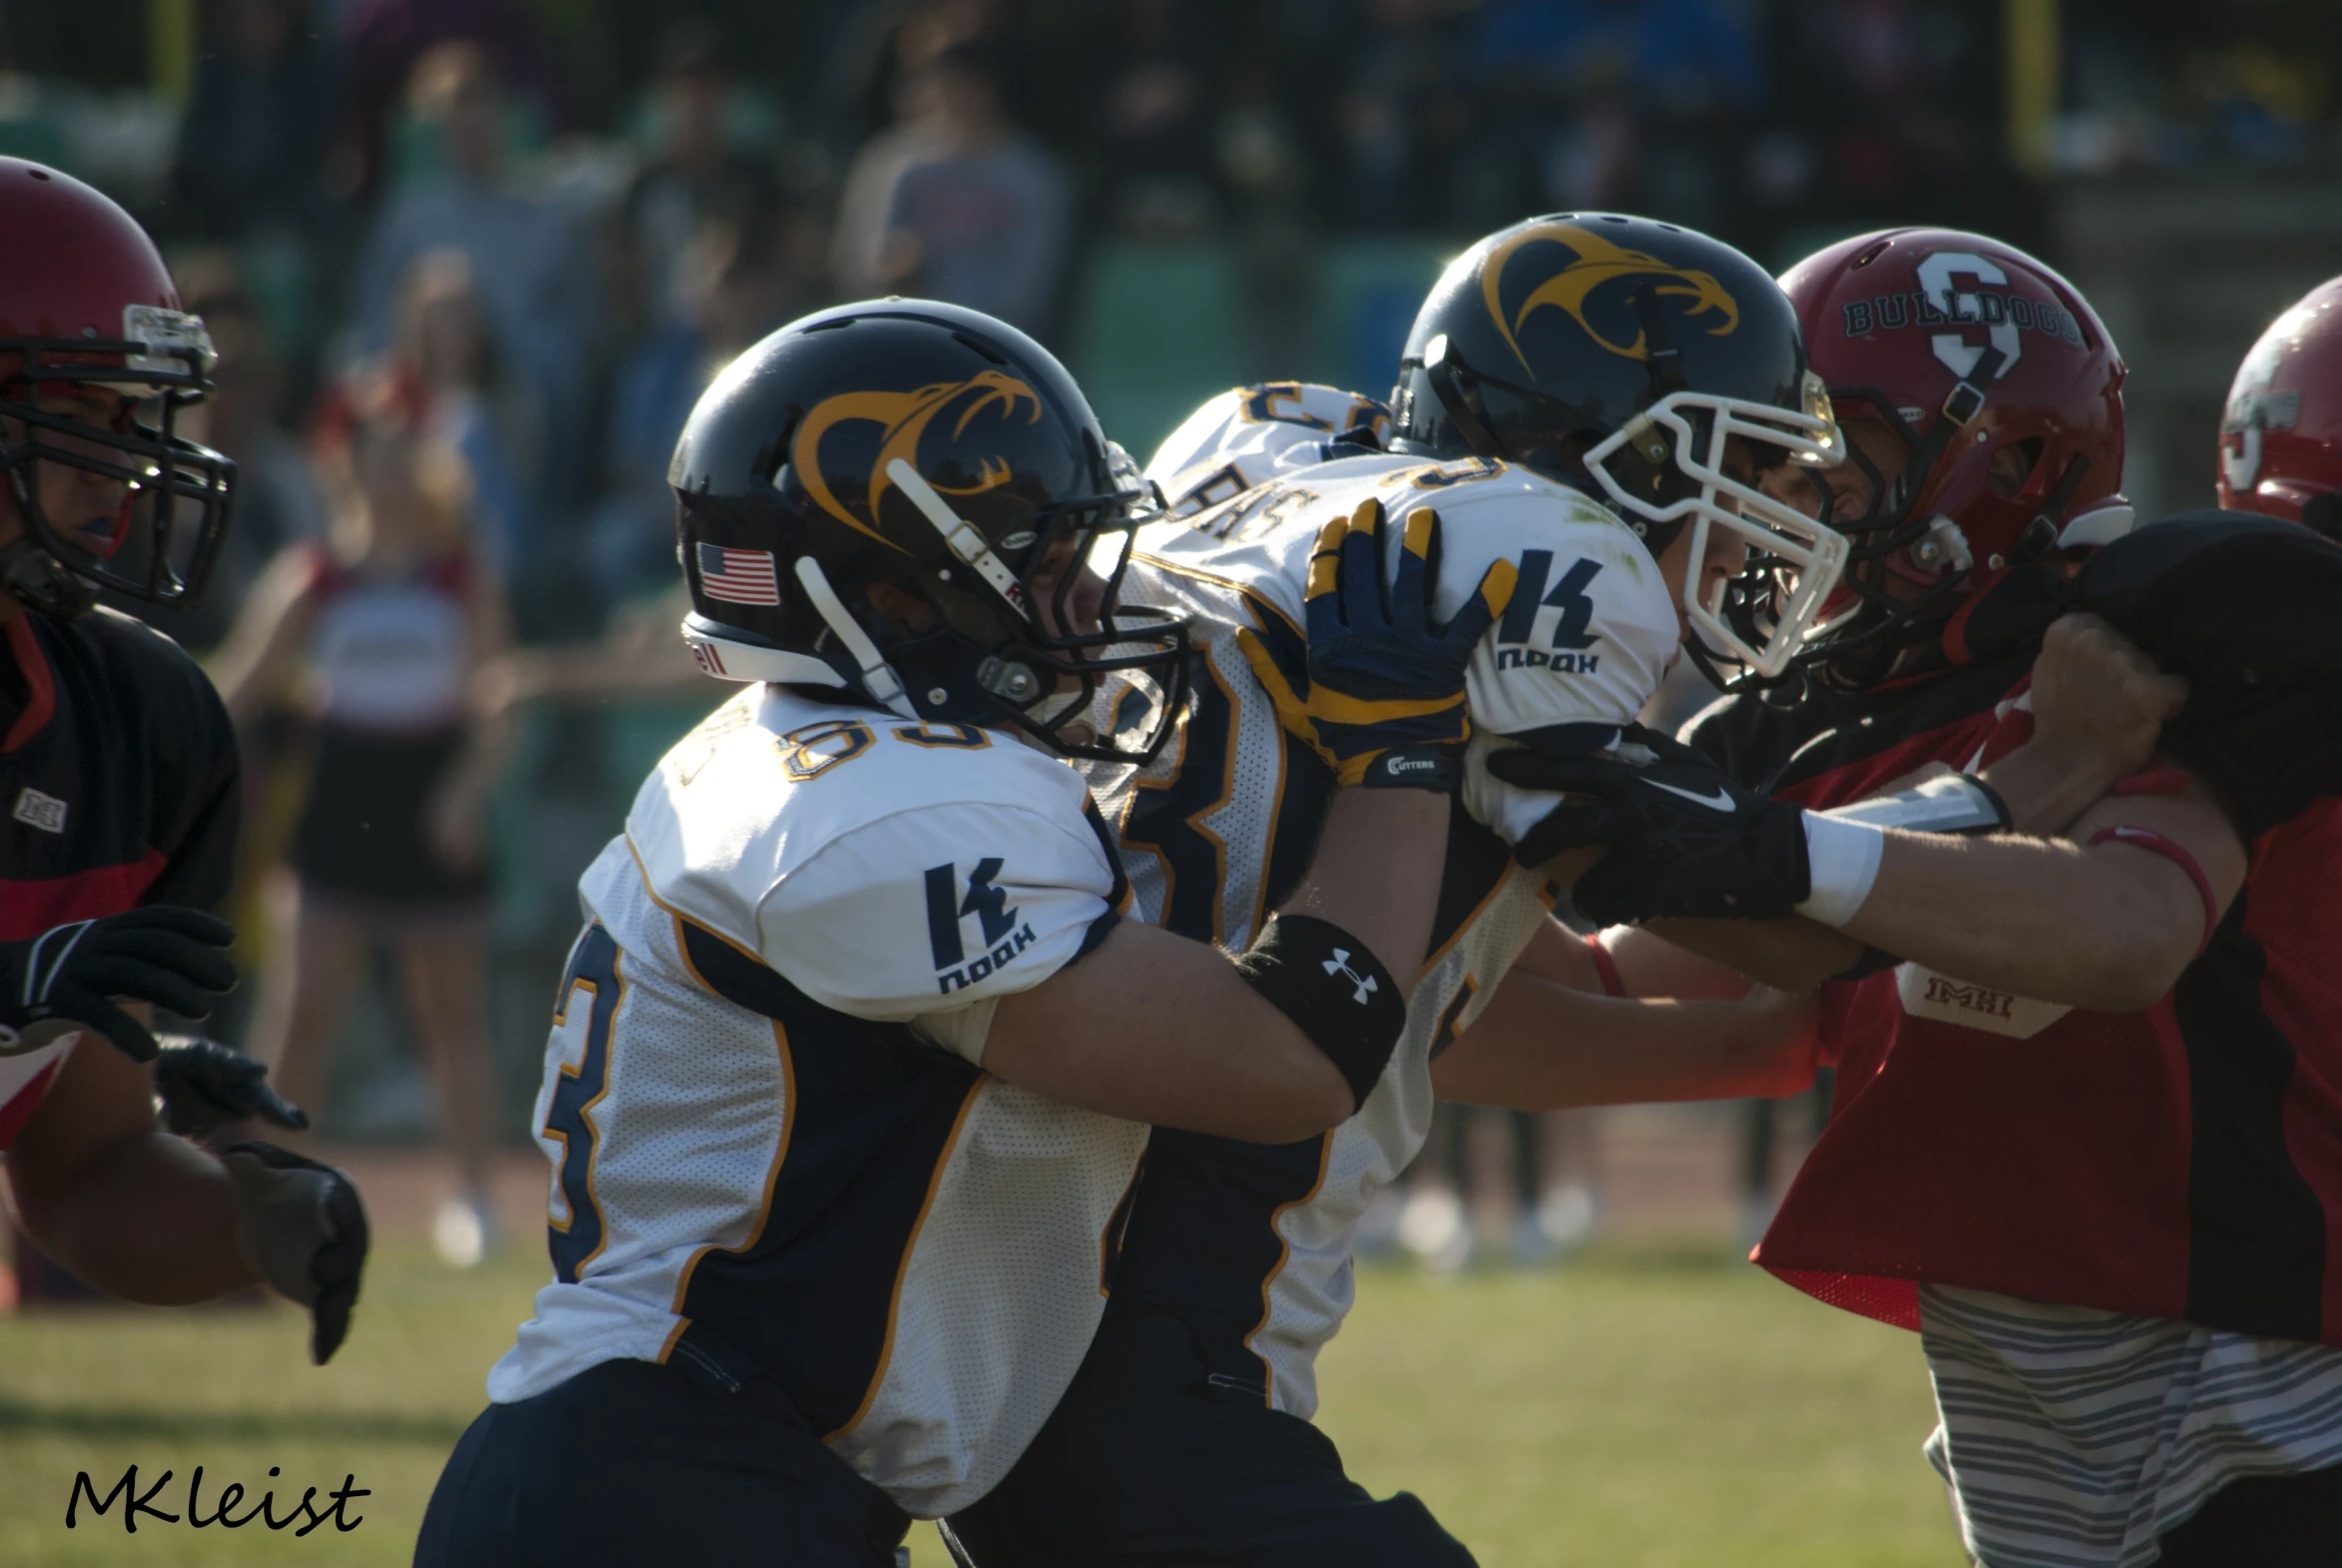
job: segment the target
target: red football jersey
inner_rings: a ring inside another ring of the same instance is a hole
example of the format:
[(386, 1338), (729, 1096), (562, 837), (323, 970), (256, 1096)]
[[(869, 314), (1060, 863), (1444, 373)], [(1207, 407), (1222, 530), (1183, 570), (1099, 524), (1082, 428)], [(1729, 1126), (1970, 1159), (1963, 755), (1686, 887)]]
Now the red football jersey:
[[(1826, 990), (1826, 1032), (1839, 1066), (1833, 1116), (1754, 1259), (1824, 1301), (1916, 1329), (1919, 1280), (2188, 1321), (2259, 1335), (2342, 1342), (2342, 969), (2333, 947), (2342, 905), (2342, 803), (2321, 801), (2251, 843), (2248, 879), (2206, 947), (2167, 996), (2142, 1013), (2114, 1014), (2065, 1008), (1961, 982), (1912, 964)], [(1800, 749), (1774, 780), (1778, 794), (1812, 808), (1848, 804), (1934, 760), (1972, 770), (2020, 744), (2032, 728), (2021, 679), (2025, 662), (1959, 672), (1830, 727)]]

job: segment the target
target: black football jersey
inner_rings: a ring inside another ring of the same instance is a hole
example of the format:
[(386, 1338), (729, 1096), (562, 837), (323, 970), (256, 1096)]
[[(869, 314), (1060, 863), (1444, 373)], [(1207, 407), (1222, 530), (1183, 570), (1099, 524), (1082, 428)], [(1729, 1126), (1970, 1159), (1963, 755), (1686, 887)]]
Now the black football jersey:
[(9, 688), (0, 704), (0, 940), (22, 940), (56, 925), (158, 902), (212, 908), (226, 898), (234, 872), (239, 812), (239, 769), (235, 738), (225, 709), (205, 673), (174, 642), (129, 617), (101, 608), (66, 622), (26, 613), (0, 629), (8, 655), (0, 661)]

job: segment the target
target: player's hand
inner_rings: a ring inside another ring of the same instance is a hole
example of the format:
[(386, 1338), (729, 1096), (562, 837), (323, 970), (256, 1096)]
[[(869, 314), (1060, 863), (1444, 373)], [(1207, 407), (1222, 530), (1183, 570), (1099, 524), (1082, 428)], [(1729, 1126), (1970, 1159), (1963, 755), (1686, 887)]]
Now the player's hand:
[(160, 1049), (152, 1033), (116, 1004), (115, 998), (152, 1004), (192, 1020), (207, 1017), (218, 998), (234, 988), (238, 976), (227, 952), (236, 934), (228, 923), (206, 912), (175, 906), (156, 905), (52, 928), (31, 940), (0, 944), (0, 1048), (11, 1046), (26, 1027), (56, 1019), (96, 1030), (135, 1061), (152, 1062)]
[(1443, 626), (1431, 614), (1440, 526), (1435, 511), (1421, 507), (1407, 515), (1395, 579), (1386, 589), (1382, 569), (1382, 507), (1371, 498), (1321, 529), (1310, 562), (1305, 602), (1307, 690), (1297, 692), (1253, 633), (1239, 632), (1239, 644), (1276, 702), (1282, 721), (1323, 755), (1344, 785), (1365, 782), (1378, 763), (1400, 783), (1411, 766), (1452, 779), (1455, 753), (1470, 735), (1464, 680), (1475, 645), (1509, 601), (1517, 576), (1509, 559), (1493, 563), (1466, 604)]
[(329, 1362), (347, 1334), (370, 1244), (368, 1220), (356, 1186), (339, 1171), (265, 1142), (232, 1144), (221, 1156), (237, 1188), (236, 1238), (245, 1261), (279, 1292), (309, 1308), (313, 1317), (312, 1356), (317, 1365)]
[(2148, 763), (2164, 723), (2178, 714), (2189, 694), (2186, 680), (2162, 673), (2146, 653), (2105, 620), (2083, 611), (2065, 614), (2048, 627), (2032, 671), (2030, 694), (2035, 728), (2030, 744), (2050, 752), (2068, 775), (2096, 780), (2098, 794)]
[(1485, 759), (1489, 774), (1512, 785), (1586, 799), (1556, 801), (1554, 809), (1516, 842), (1515, 856), (1524, 866), (1541, 867), (1564, 851), (1604, 845), (1608, 853), (1574, 883), (1571, 899), (1581, 914), (1604, 925), (1637, 924), (1660, 918), (1773, 919), (1788, 917), (1810, 893), (1810, 866), (1801, 810), (1738, 785), (1699, 752), (1657, 732), (1630, 726), (1613, 755), (1555, 757), (1523, 746), (1494, 751)]
[(154, 1069), (155, 1088), (162, 1101), (166, 1125), (177, 1136), (200, 1139), (231, 1122), (260, 1119), (294, 1131), (306, 1130), (310, 1121), (302, 1110), (281, 1098), (266, 1081), (267, 1069), (262, 1063), (210, 1040), (191, 1036), (163, 1036)]

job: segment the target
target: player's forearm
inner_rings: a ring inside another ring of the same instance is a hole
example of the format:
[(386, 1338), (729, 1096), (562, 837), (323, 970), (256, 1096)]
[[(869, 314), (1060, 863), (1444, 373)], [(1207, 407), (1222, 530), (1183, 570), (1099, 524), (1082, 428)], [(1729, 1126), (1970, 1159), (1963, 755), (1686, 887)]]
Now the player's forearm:
[(1352, 1095), (1336, 1065), (1286, 1017), (1242, 980), (1227, 957), (1208, 945), (1126, 920), (1091, 954), (1033, 989), (1002, 998), (987, 1037), (982, 1066), (996, 1076), (1047, 1098), (1125, 1119), (1252, 1142), (1285, 1144), (1328, 1130), (1352, 1114)]
[(9, 1171), (23, 1225), (45, 1252), (91, 1286), (121, 1299), (156, 1305), (179, 1305), (209, 1300), (258, 1282), (235, 1241), (235, 1189), (223, 1167), (206, 1153), (157, 1129), (124, 1138), (73, 1170), (70, 1179), (50, 1182)]
[(2067, 840), (2001, 835), (1972, 839), (1889, 831), (1872, 891), (1844, 929), (1847, 935), (1962, 981), (2050, 1003), (2111, 1010), (2143, 1008), (2161, 994), (2192, 953), (2202, 929), (2201, 899), (2172, 862), (2115, 845), (2093, 850)]
[[(1809, 920), (1794, 918), (1769, 921), (1741, 921), (1670, 919), (1654, 921), (1644, 929), (1650, 936), (1773, 989), (1790, 992), (1807, 992), (1853, 967), (1863, 956), (1863, 942)], [(1724, 988), (1718, 983), (1691, 994), (1714, 995)], [(1645, 987), (1630, 978), (1630, 990), (1637, 995), (1647, 994)]]
[(2035, 741), (2018, 747), (1977, 775), (1998, 794), (2009, 812), (2012, 827), (2020, 834), (2059, 835), (2102, 797), (2114, 780), (2101, 768), (2079, 764), (2064, 754)]
[[(1649, 928), (1617, 927), (1602, 933), (1601, 940), (1626, 997), (1730, 1002), (1747, 994), (1752, 982), (1746, 973), (1678, 945), (1668, 935), (1678, 923), (1664, 922)], [(1840, 950), (1832, 944), (1827, 957), (1834, 958)], [(1816, 945), (1816, 962), (1824, 961), (1820, 946)]]
[(1331, 803), (1312, 865), (1298, 887), (1279, 905), (1279, 912), (1306, 915), (1330, 922), (1359, 939), (1396, 980), (1403, 994), (1410, 993), (1427, 954), (1446, 850), (1450, 802), (1446, 796), (1422, 790), (1353, 788), (1340, 791)]
[(1587, 995), (1558, 981), (1517, 970), (1508, 975), (1482, 1015), (1432, 1064), (1432, 1085), (1442, 1099), (1536, 1111), (1603, 1105), (1787, 1095), (1804, 1088), (1813, 1075), (1810, 1005), (1772, 993), (1749, 1003), (1614, 999)]

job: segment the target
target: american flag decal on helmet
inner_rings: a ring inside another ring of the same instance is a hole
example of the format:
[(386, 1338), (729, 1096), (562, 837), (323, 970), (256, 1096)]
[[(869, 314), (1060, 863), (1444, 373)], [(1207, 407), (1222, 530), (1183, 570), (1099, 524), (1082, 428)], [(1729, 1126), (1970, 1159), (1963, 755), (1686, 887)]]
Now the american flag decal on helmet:
[(780, 603), (774, 555), (769, 551), (742, 549), (703, 543), (696, 545), (701, 588), (707, 597), (720, 601), (752, 605), (776, 606)]

